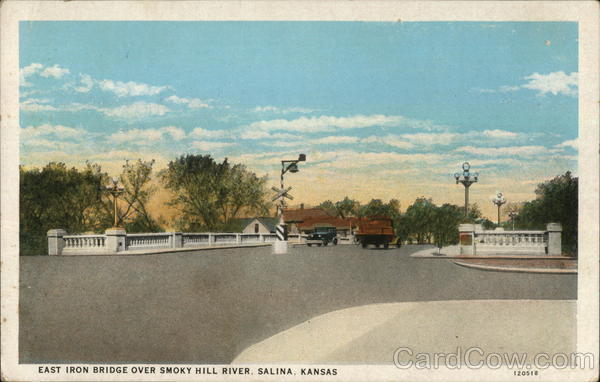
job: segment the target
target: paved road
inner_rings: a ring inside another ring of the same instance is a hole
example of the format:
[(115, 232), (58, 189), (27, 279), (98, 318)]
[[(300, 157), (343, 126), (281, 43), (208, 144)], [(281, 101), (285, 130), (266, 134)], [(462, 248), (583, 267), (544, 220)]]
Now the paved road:
[(249, 346), (318, 315), (349, 307), (388, 302), (476, 299), (576, 299), (577, 275), (570, 275), (487, 272), (461, 267), (443, 259), (412, 258), (408, 255), (424, 247), (408, 246), (398, 249), (366, 250), (353, 246), (294, 248), (286, 255), (272, 255), (268, 247), (140, 256), (43, 257), (21, 257), (20, 342), (20, 362), (228, 363)]

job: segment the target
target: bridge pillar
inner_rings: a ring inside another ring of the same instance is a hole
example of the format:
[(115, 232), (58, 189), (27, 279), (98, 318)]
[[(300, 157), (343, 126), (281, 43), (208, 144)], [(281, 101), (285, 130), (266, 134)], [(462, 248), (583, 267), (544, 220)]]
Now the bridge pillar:
[(459, 237), (460, 255), (476, 255), (475, 244), (474, 239), (475, 225), (471, 224), (459, 224)]
[(172, 247), (175, 248), (179, 248), (183, 247), (182, 233), (180, 232), (173, 232), (172, 235)]
[(562, 227), (560, 223), (548, 223), (547, 226), (548, 241), (547, 245), (548, 255), (562, 255), (561, 237)]
[(106, 246), (107, 252), (112, 253), (120, 252), (126, 250), (126, 233), (125, 229), (121, 228), (110, 228), (105, 231), (106, 239)]
[(60, 229), (52, 229), (47, 232), (48, 248), (48, 255), (61, 255), (65, 245), (64, 241), (63, 236), (67, 234), (66, 230)]

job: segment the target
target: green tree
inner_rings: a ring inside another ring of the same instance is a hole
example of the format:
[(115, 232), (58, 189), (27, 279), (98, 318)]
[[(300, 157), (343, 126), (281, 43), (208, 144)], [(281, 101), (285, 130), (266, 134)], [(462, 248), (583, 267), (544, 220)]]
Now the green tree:
[(230, 221), (241, 213), (256, 213), (263, 214), (268, 212), (269, 205), (267, 201), (266, 177), (258, 177), (240, 164), (231, 165), (227, 159), (220, 163), (215, 161), (210, 155), (184, 155), (170, 162), (167, 168), (161, 171), (160, 176), (164, 186), (173, 193), (174, 197), (170, 203), (181, 211), (181, 220), (177, 222), (178, 228), (187, 231), (210, 230), (217, 230), (226, 226)]
[(385, 216), (391, 218), (395, 220), (400, 216), (400, 205), (399, 201), (395, 199), (391, 199), (388, 203), (384, 203), (381, 199), (372, 199), (368, 204), (361, 206), (358, 212), (358, 217), (368, 217)]
[(464, 216), (464, 210), (457, 206), (449, 204), (443, 204), (442, 206), (434, 208), (433, 217), (432, 231), (434, 239), (434, 243), (438, 249), (438, 254), (442, 247), (458, 243), (459, 235), (458, 226), (463, 218)]
[(407, 209), (402, 219), (405, 222), (403, 224), (408, 227), (407, 235), (415, 239), (418, 244), (430, 243), (433, 235), (433, 227), (435, 216), (435, 211), (436, 207), (431, 200), (424, 197), (419, 197)]
[(522, 229), (535, 229), (544, 230), (547, 223), (554, 222), (561, 223), (563, 228), (562, 237), (563, 247), (566, 252), (573, 254), (577, 254), (578, 226), (578, 178), (573, 176), (569, 170), (563, 175), (558, 176), (548, 181), (539, 184), (536, 189), (536, 199), (525, 203), (515, 221), (515, 227)]
[[(118, 212), (118, 220), (124, 225), (127, 232), (158, 232), (162, 231), (161, 223), (152, 217), (148, 211), (147, 206), (152, 196), (156, 191), (156, 187), (151, 185), (153, 167), (155, 160), (145, 161), (139, 159), (133, 162), (126, 161), (120, 176), (120, 181), (124, 188), (124, 192), (121, 198), (122, 202)], [(108, 200), (109, 201), (103, 205), (110, 210), (112, 207), (112, 201)]]
[(351, 199), (346, 195), (343, 200), (335, 202), (330, 201), (332, 200), (326, 200), (317, 206), (332, 216), (343, 218), (350, 217), (356, 217), (359, 213), (361, 206), (359, 202), (355, 200)]
[(47, 254), (47, 245), (46, 232), (51, 229), (64, 229), (70, 233), (83, 233), (89, 231), (97, 231), (103, 228), (108, 218), (102, 208), (102, 201), (103, 185), (107, 175), (101, 171), (100, 166), (88, 163), (84, 169), (67, 168), (65, 164), (52, 162), (40, 169), (36, 168), (26, 169), (20, 166), (20, 254)]

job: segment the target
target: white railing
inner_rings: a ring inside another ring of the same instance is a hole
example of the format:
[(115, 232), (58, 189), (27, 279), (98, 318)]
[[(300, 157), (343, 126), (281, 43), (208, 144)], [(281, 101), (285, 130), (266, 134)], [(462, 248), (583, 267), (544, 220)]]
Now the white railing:
[(76, 252), (105, 252), (106, 236), (104, 235), (63, 235), (64, 245), (62, 251), (67, 253)]
[(479, 232), (475, 231), (474, 238), (476, 253), (499, 252), (520, 252), (545, 253), (547, 244), (546, 232), (542, 231), (507, 231), (503, 232), (489, 231)]
[(546, 254), (551, 255), (561, 255), (561, 236), (562, 226), (558, 223), (548, 223), (545, 231), (540, 230), (534, 231), (504, 231), (503, 229), (489, 230), (483, 230), (481, 225), (467, 224), (461, 224), (459, 227), (460, 253), (463, 255), (475, 255), (506, 254), (510, 253), (521, 254), (542, 255)]
[[(48, 235), (49, 254), (94, 254), (111, 253), (132, 250), (176, 248), (188, 248), (233, 245), (249, 245), (275, 242), (277, 238), (276, 234), (208, 233), (182, 233), (178, 232), (144, 233), (127, 234), (121, 229), (112, 229), (101, 235), (65, 235), (63, 230), (51, 230)], [(300, 243), (304, 242), (306, 235), (291, 234), (287, 237), (291, 243)]]
[(169, 248), (173, 246), (172, 233), (147, 233), (143, 234), (126, 234), (126, 249), (149, 249), (154, 248), (158, 249), (163, 248)]
[(183, 233), (182, 236), (182, 247), (186, 247), (207, 246), (210, 245), (211, 233)]

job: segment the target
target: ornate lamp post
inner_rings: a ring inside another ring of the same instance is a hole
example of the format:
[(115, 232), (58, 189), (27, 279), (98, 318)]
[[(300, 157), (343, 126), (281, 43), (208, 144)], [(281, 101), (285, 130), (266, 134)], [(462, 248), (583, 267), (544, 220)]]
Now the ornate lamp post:
[(498, 192), (496, 196), (492, 199), (492, 202), (497, 206), (498, 210), (498, 223), (497, 221), (498, 227), (500, 224), (500, 209), (502, 205), (506, 203), (506, 200), (501, 192)]
[(118, 178), (114, 177), (110, 180), (112, 184), (107, 185), (106, 188), (109, 193), (113, 196), (114, 220), (114, 228), (118, 228), (118, 223), (117, 202), (118, 196), (122, 194), (124, 192), (124, 188), (117, 183), (119, 183)]
[(518, 213), (514, 211), (510, 211), (508, 215), (510, 217), (512, 224), (512, 229), (514, 232), (514, 221), (515, 219), (518, 215)]
[(477, 173), (470, 173), (470, 165), (467, 161), (462, 164), (463, 173), (455, 173), (454, 176), (457, 184), (462, 183), (465, 189), (465, 217), (469, 216), (468, 215), (469, 190), (469, 188), (472, 184), (477, 182), (479, 174)]

